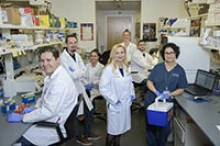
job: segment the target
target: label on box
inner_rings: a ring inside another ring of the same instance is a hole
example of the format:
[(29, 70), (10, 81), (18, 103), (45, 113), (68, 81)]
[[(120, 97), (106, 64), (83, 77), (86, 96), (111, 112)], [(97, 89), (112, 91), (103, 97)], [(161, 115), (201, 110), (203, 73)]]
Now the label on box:
[(1, 12), (2, 22), (8, 22), (8, 20), (7, 11), (2, 10)]

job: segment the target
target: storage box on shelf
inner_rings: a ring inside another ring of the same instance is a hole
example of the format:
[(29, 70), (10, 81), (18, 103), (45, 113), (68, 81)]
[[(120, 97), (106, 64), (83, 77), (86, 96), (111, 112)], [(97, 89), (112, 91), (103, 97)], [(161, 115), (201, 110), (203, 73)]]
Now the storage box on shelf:
[[(2, 34), (3, 38), (11, 39), (13, 38), (14, 39), (14, 43), (18, 43), (14, 46), (19, 46), (19, 48), (16, 48), (10, 49), (10, 44), (6, 47), (4, 46), (0, 48), (0, 56), (4, 57), (5, 73), (6, 74), (1, 77), (4, 78), (3, 84), (3, 88), (5, 92), (5, 97), (10, 97), (16, 95), (17, 92), (21, 91), (21, 89), (16, 87), (17, 85), (21, 85), (22, 83), (23, 87), (24, 87), (28, 86), (34, 82), (32, 81), (29, 82), (29, 79), (25, 80), (26, 81), (14, 79), (14, 76), (27, 69), (26, 65), (33, 67), (35, 66), (31, 64), (36, 62), (34, 62), (33, 57), (34, 59), (33, 53), (32, 53), (33, 58), (29, 59), (28, 59), (28, 55), (32, 54), (31, 53), (29, 50), (35, 51), (37, 48), (54, 45), (62, 45), (64, 41), (65, 37), (66, 30), (70, 31), (72, 32), (77, 30), (69, 28), (67, 29), (63, 28), (37, 27), (33, 27), (27, 26), (27, 27), (19, 25), (3, 24), (0, 27)], [(35, 40), (37, 36), (33, 34), (36, 30), (39, 31), (43, 31), (40, 35), (42, 42), (40, 43), (36, 41), (33, 41), (32, 43), (28, 44), (28, 36), (23, 34), (19, 35), (11, 35), (11, 29), (15, 29), (22, 30), (23, 32), (27, 31), (31, 31), (32, 33), (28, 34), (33, 36)], [(14, 70), (13, 63), (13, 56), (18, 56), (21, 55), (25, 55), (21, 57), (23, 61), (21, 62), (26, 62), (23, 67), (17, 70)], [(29, 90), (34, 90), (32, 86), (32, 88), (27, 88), (27, 92), (31, 91)], [(45, 36), (43, 34), (47, 34), (46, 38), (42, 38)], [(25, 88), (22, 92), (26, 92)], [(20, 43), (22, 42), (27, 42), (27, 43)], [(37, 44), (33, 45), (34, 42)]]
[(164, 33), (168, 35), (189, 35), (190, 22), (189, 19), (179, 19), (175, 18), (171, 19), (165, 18), (159, 18), (159, 20), (158, 29), (161, 34), (165, 34)]
[(209, 0), (208, 2), (210, 5), (207, 20), (203, 29), (202, 34), (200, 38), (199, 44), (203, 47), (203, 48), (216, 50), (220, 51), (220, 0)]

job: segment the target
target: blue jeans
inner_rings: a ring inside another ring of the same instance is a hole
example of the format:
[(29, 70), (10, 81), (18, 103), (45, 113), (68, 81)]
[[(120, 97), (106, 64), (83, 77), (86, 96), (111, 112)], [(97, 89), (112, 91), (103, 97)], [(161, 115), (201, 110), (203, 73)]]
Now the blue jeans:
[(36, 146), (33, 144), (25, 138), (22, 136), (19, 140), (18, 139), (16, 143), (21, 143), (22, 145), (23, 146)]
[[(92, 134), (91, 130), (91, 126), (92, 122), (94, 109), (93, 108), (90, 112), (85, 102), (84, 100), (84, 114), (85, 118), (84, 121), (81, 122), (79, 121), (80, 124), (79, 124), (81, 128), (80, 129), (81, 132), (78, 134), (76, 138), (78, 139), (83, 135), (85, 135), (87, 137), (91, 135)], [(83, 133), (82, 131), (83, 128)]]
[(91, 126), (93, 118), (94, 109), (93, 108), (90, 112), (85, 102), (84, 103), (84, 115), (85, 113), (84, 126), (85, 126), (84, 129), (84, 134), (86, 137), (90, 136), (91, 132), (92, 134), (91, 130)]

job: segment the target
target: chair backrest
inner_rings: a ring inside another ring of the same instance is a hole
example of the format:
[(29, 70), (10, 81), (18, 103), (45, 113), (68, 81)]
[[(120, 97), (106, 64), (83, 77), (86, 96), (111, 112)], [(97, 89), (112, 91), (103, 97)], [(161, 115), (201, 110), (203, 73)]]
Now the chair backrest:
[(76, 105), (70, 114), (65, 123), (64, 126), (67, 133), (67, 139), (70, 139), (74, 137), (78, 134), (79, 134), (79, 123), (77, 117), (78, 108), (80, 103), (83, 99), (83, 98), (82, 94), (79, 94), (78, 99), (78, 101)]

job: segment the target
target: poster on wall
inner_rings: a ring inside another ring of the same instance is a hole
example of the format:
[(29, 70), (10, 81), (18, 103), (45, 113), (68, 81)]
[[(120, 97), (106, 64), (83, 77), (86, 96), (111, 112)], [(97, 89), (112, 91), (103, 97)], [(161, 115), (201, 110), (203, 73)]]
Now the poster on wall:
[(143, 26), (143, 40), (146, 41), (156, 41), (157, 40), (156, 37), (156, 23), (144, 23)]
[(201, 18), (197, 19), (191, 20), (190, 25), (190, 36), (199, 37), (200, 37), (200, 33), (201, 23)]
[(81, 41), (90, 41), (94, 40), (94, 27), (93, 23), (81, 23), (80, 26), (80, 35)]

